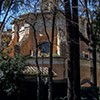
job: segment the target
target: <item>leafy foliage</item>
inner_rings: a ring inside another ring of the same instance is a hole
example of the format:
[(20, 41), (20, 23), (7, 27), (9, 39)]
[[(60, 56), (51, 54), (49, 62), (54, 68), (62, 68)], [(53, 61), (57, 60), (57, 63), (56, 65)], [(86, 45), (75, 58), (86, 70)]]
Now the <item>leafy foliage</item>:
[(23, 57), (20, 55), (15, 55), (14, 58), (10, 58), (10, 57), (1, 52), (0, 55), (0, 82), (2, 86), (3, 91), (7, 93), (7, 95), (12, 95), (14, 93), (18, 94), (19, 93), (18, 84), (18, 79), (23, 77), (22, 71), (25, 65), (25, 63)]
[(2, 46), (6, 46), (10, 43), (11, 39), (11, 37), (9, 36), (2, 36)]

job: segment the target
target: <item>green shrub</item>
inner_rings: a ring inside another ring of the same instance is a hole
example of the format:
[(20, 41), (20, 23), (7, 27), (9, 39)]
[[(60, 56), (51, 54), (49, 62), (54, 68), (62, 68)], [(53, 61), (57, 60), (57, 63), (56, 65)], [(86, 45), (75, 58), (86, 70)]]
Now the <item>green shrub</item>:
[(18, 79), (23, 77), (22, 71), (25, 65), (24, 59), (25, 60), (23, 57), (23, 56), (17, 54), (12, 58), (11, 58), (5, 54), (1, 52), (0, 53), (0, 83), (2, 87), (2, 89), (5, 93), (6, 92), (7, 95), (12, 95), (13, 93), (16, 94), (14, 93), (18, 94), (19, 93), (18, 84)]

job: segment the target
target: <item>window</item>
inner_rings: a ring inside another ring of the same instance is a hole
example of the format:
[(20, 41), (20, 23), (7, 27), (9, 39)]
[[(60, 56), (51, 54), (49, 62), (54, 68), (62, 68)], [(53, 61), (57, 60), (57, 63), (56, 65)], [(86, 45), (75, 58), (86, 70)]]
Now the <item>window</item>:
[(46, 42), (42, 42), (39, 47), (42, 54), (43, 53), (49, 53), (50, 51), (50, 47), (49, 42), (45, 41)]

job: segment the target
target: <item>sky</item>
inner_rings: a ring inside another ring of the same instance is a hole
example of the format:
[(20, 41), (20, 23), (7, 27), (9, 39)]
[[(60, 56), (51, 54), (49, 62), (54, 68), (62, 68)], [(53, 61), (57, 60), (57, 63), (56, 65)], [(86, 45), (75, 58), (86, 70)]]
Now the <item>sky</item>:
[[(19, 5), (17, 9), (14, 4), (13, 6), (12, 4), (12, 6), (7, 16), (5, 23), (6, 23), (5, 26), (4, 30), (7, 31), (5, 30), (10, 28), (11, 30), (11, 23), (13, 19), (14, 21), (14, 19), (19, 17), (20, 15), (30, 12), (34, 12), (34, 8), (33, 7), (37, 0), (26, 0), (25, 5)], [(0, 22), (2, 22), (6, 13), (5, 12), (7, 11), (1, 10), (0, 17)], [(30, 5), (28, 1), (32, 2), (30, 3)]]
[[(22, 14), (28, 13), (28, 12), (34, 12), (35, 10), (34, 10), (34, 7), (36, 7), (37, 8), (37, 6), (39, 6), (39, 3), (36, 4), (36, 2), (37, 0), (25, 0), (25, 5), (21, 5), (21, 6), (19, 6), (16, 8), (16, 5), (13, 5), (12, 8), (10, 9), (10, 12), (8, 14), (7, 18), (6, 19), (5, 31), (7, 28), (11, 28), (11, 24), (10, 23), (12, 22), (12, 20), (14, 20), (14, 18), (18, 18), (18, 16), (22, 15)], [(4, 11), (2, 11), (0, 16), (0, 22), (2, 22), (3, 19), (5, 15), (5, 12)], [(91, 7), (92, 10), (94, 9)], [(34, 6), (36, 4), (36, 6)], [(13, 9), (12, 11), (11, 9)], [(71, 0), (71, 1), (73, 1)], [(16, 1), (16, 0), (15, 0)], [(82, 5), (81, 5), (82, 6)], [(38, 8), (39, 8), (39, 7)], [(81, 13), (80, 14), (81, 14)]]

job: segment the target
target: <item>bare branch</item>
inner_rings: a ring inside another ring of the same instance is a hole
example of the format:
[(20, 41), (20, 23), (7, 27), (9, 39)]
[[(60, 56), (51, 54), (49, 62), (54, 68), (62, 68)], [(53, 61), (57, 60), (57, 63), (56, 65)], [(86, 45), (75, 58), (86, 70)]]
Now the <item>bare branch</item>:
[(90, 42), (87, 38), (86, 39), (83, 35), (79, 30), (79, 35), (80, 39), (88, 45), (89, 45)]
[(44, 14), (42, 9), (41, 7), (41, 12), (43, 20), (44, 30), (50, 44), (50, 38), (47, 31), (45, 19)]
[(13, 0), (11, 0), (11, 1), (8, 8), (3, 20), (0, 26), (0, 31), (2, 27), (3, 30), (2, 26), (3, 26), (8, 14), (11, 7), (13, 3)]

